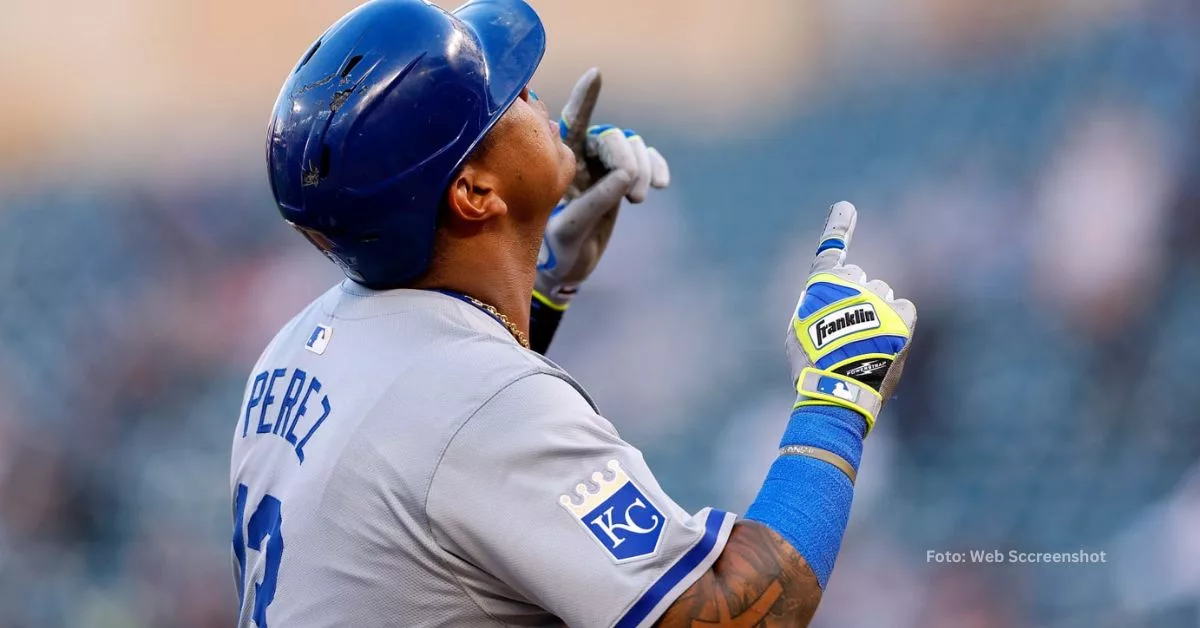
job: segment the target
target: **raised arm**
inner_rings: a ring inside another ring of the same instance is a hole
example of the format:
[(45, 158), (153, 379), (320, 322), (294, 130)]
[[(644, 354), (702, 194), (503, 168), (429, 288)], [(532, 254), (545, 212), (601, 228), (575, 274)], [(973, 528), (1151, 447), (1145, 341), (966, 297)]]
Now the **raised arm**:
[(622, 200), (638, 203), (644, 201), (650, 188), (662, 189), (669, 185), (669, 167), (659, 151), (649, 147), (638, 133), (610, 125), (590, 125), (590, 119), (598, 98), (601, 82), (599, 70), (591, 69), (580, 78), (560, 116), (559, 126), (563, 141), (574, 153), (577, 163), (575, 179), (548, 222), (538, 260), (537, 275), (531, 308), (530, 340), (533, 349), (544, 355), (557, 329), (558, 324), (580, 285), (596, 267), (610, 239)]
[(830, 577), (849, 515), (862, 444), (884, 402), (891, 396), (900, 377), (916, 323), (916, 310), (909, 300), (896, 300), (890, 287), (882, 281), (868, 281), (860, 267), (842, 265), (856, 222), (856, 209), (847, 202), (833, 205), (804, 289), (787, 329), (786, 347), (798, 396), (776, 460), (746, 518), (735, 526), (728, 542), (715, 563), (667, 609), (657, 625), (668, 627), (808, 626)]

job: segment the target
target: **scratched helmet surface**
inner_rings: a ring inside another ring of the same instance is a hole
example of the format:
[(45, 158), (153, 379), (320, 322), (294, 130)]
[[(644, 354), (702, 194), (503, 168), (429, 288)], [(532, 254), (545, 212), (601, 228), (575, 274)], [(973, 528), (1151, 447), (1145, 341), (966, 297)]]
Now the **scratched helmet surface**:
[(348, 13), (325, 32), (307, 51), (285, 82), (274, 107), (268, 131), (267, 155), (270, 183), (281, 214), (357, 282), (377, 289), (402, 285), (424, 272), (430, 263), (438, 211), (450, 181), (476, 145), (516, 99), (533, 75), (545, 51), (545, 31), (535, 11), (521, 0), (475, 0), (449, 12), (421, 0), (373, 0)]

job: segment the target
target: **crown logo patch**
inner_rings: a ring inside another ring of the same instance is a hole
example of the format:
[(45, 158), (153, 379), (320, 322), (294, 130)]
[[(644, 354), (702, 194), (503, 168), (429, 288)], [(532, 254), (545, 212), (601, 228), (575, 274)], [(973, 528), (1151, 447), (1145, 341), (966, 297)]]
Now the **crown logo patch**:
[(605, 550), (615, 562), (621, 563), (651, 556), (657, 552), (666, 518), (622, 468), (617, 460), (611, 460), (605, 465), (612, 478), (606, 478), (604, 472), (596, 471), (589, 478), (598, 488), (593, 492), (585, 482), (578, 483), (573, 494), (564, 494), (559, 497), (559, 504), (576, 519)]

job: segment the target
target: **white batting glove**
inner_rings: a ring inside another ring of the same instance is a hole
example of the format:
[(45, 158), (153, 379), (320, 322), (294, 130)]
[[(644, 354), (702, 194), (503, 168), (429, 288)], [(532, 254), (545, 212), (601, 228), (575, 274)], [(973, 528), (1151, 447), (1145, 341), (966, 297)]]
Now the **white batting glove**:
[(910, 300), (896, 298), (888, 284), (880, 280), (869, 280), (859, 266), (843, 264), (857, 221), (856, 208), (848, 202), (839, 202), (831, 207), (806, 284), (789, 323), (785, 344), (793, 381), (798, 391), (797, 405), (836, 405), (852, 409), (863, 415), (870, 431), (885, 401), (891, 397), (899, 381), (917, 322), (916, 308)]
[(579, 79), (561, 115), (559, 125), (563, 140), (575, 155), (577, 163), (576, 177), (562, 200), (551, 214), (540, 251), (534, 297), (554, 309), (565, 310), (581, 284), (595, 269), (610, 239), (623, 197), (634, 204), (643, 202), (650, 188), (663, 189), (669, 185), (670, 175), (667, 162), (657, 150), (647, 146), (642, 137), (635, 132), (610, 125), (588, 126), (602, 86), (599, 69), (591, 68)]

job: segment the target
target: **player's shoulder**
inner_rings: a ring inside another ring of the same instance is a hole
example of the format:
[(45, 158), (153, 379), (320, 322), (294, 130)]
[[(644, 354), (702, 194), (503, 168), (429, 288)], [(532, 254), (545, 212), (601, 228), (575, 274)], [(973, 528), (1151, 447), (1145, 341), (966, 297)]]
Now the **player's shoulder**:
[[(411, 290), (373, 291), (347, 281), (339, 286), (340, 295), (323, 305), (334, 326), (346, 322), (361, 324), (355, 344), (392, 364), (416, 362), (420, 365), (421, 378), (454, 383), (468, 374), (474, 385), (494, 392), (521, 378), (534, 374), (540, 374), (574, 383), (564, 369), (543, 356), (520, 346), (501, 322), (479, 308), (453, 295), (431, 290)], [(396, 385), (406, 385), (405, 380), (397, 380)]]
[(460, 451), (476, 452), (483, 448), (490, 448), (494, 451), (524, 452), (535, 457), (544, 448), (553, 449), (562, 438), (578, 444), (593, 443), (613, 444), (621, 438), (611, 422), (600, 415), (592, 399), (577, 382), (560, 370), (549, 368), (535, 368), (512, 378), (496, 390), (468, 416), (456, 430), (450, 446)]
[(585, 406), (592, 411), (596, 411), (596, 404), (585, 388), (562, 367), (539, 353), (509, 343), (494, 347), (494, 352), (481, 348), (499, 361), (515, 367), (504, 370), (496, 388), (497, 401), (510, 397), (518, 397), (540, 405), (556, 403)]
[[(299, 362), (317, 372), (324, 362), (335, 367), (333, 378), (366, 385), (384, 402), (375, 407), (389, 416), (397, 406), (421, 411), (430, 423), (454, 424), (481, 410), (487, 410), (520, 393), (524, 402), (546, 408), (546, 399), (553, 399), (560, 407), (579, 405), (594, 412), (595, 406), (590, 396), (563, 368), (543, 356), (518, 345), (503, 325), (482, 310), (454, 296), (427, 290), (372, 291), (346, 280), (327, 291), (289, 321), (279, 332), (259, 360)], [(311, 346), (315, 338), (321, 346)]]
[[(470, 432), (509, 432), (541, 429), (549, 424), (564, 424), (578, 421), (603, 423), (611, 431), (611, 426), (599, 416), (596, 404), (585, 388), (564, 369), (541, 355), (510, 343), (481, 341), (457, 349), (458, 367), (440, 380), (459, 392), (459, 399), (471, 399), (472, 408), (460, 417), (462, 424), (471, 423)], [(474, 393), (463, 394), (463, 388), (473, 389)], [(435, 382), (434, 387), (441, 387), (441, 383)]]
[(595, 403), (585, 389), (564, 370), (547, 361), (529, 365), (529, 369), (519, 376), (510, 379), (491, 401), (496, 404), (503, 403), (525, 403), (532, 409), (584, 411), (595, 412), (597, 409)]

